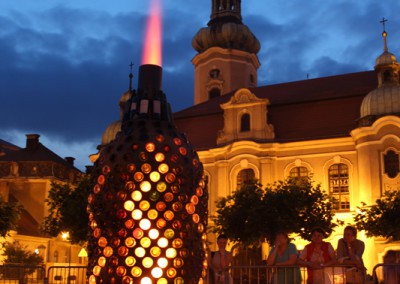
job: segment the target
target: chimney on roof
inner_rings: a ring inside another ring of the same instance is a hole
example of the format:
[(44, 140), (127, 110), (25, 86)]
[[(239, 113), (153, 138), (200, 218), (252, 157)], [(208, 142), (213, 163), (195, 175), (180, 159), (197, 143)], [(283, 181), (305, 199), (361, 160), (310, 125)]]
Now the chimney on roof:
[(39, 143), (39, 139), (40, 135), (38, 134), (26, 134), (27, 139), (26, 142), (26, 149), (29, 150), (36, 150), (38, 147)]
[(75, 158), (73, 157), (65, 157), (64, 159), (72, 166), (74, 166), (74, 162)]

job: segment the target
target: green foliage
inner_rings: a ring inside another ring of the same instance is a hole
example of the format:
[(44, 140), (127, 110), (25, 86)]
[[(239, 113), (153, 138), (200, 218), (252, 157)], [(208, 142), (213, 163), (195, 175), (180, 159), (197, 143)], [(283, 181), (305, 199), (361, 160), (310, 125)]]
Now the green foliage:
[(278, 181), (264, 189), (260, 184), (255, 182), (246, 184), (231, 195), (225, 198), (220, 199), (217, 203), (217, 214), (214, 219), (215, 227), (214, 232), (222, 233), (223, 232), (231, 239), (240, 242), (245, 245), (256, 244), (261, 239), (266, 238), (269, 243), (273, 243), (276, 233), (281, 230), (291, 233), (299, 234), (303, 239), (310, 240), (312, 228), (317, 226), (323, 228), (327, 233), (331, 233), (340, 221), (333, 222), (334, 211), (333, 208), (334, 204), (327, 194), (323, 192), (320, 185), (314, 186), (310, 178), (305, 178), (297, 179), (289, 178), (284, 181)]
[(12, 230), (16, 229), (18, 220), (19, 220), (20, 216), (20, 211), (22, 210), (22, 206), (17, 203), (11, 203), (5, 202), (2, 196), (0, 194), (0, 217), (1, 215), (0, 222), (0, 237), (5, 237), (10, 230)]
[(360, 230), (365, 230), (367, 236), (379, 236), (391, 239), (394, 241), (400, 240), (400, 230), (399, 226), (400, 222), (400, 191), (386, 191), (380, 199), (376, 200), (376, 204), (368, 207), (364, 202), (361, 207), (358, 207), (359, 211), (355, 216), (356, 227)]
[(46, 201), (49, 208), (49, 214), (45, 219), (42, 225), (42, 231), (54, 237), (65, 231), (69, 232), (70, 239), (72, 243), (81, 243), (87, 241), (88, 227), (87, 201), (91, 187), (91, 179), (90, 175), (84, 175), (80, 180), (76, 188), (73, 188), (70, 184), (52, 183), (48, 198)]
[(27, 246), (23, 246), (17, 241), (12, 242), (14, 243), (6, 242), (3, 245), (3, 249), (4, 251), (2, 255), (6, 257), (5, 261), (3, 262), (6, 264), (22, 264), (32, 266), (37, 266), (43, 263), (43, 257), (39, 255), (34, 252), (30, 252), (27, 248)]

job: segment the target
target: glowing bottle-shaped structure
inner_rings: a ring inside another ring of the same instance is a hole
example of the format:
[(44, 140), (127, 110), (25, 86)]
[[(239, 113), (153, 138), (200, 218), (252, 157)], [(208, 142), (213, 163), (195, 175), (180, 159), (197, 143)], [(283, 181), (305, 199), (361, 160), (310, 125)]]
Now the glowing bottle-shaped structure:
[(161, 90), (162, 68), (156, 65), (141, 65), (139, 72), (138, 92), (133, 92), (131, 100), (127, 103), (121, 130), (116, 139), (103, 147), (100, 151), (100, 155), (94, 166), (93, 177), (93, 190), (89, 197), (90, 229), (88, 274), (90, 283), (137, 283), (141, 284), (188, 283), (197, 283), (206, 273), (205, 258), (208, 192), (203, 175), (203, 168), (196, 153), (184, 135), (178, 132), (172, 121), (170, 110), (164, 94)]

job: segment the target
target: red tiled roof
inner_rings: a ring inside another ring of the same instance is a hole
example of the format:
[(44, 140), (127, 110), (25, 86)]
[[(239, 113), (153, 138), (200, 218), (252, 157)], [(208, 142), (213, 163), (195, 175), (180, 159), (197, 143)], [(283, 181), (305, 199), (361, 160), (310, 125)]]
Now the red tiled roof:
[[(377, 77), (374, 71), (366, 71), (341, 75), (273, 85), (263, 86), (249, 89), (259, 98), (268, 98), (270, 102), (268, 109), (268, 120), (274, 127), (276, 137), (274, 141), (280, 142), (327, 138), (332, 137), (343, 137), (348, 136), (350, 131), (358, 126), (356, 122), (360, 115), (360, 107), (364, 96), (377, 87)], [(219, 105), (228, 101), (233, 96), (233, 92), (188, 108), (174, 114), (174, 119), (179, 131), (186, 133), (189, 139), (196, 149), (205, 149), (216, 147), (216, 142), (218, 131), (223, 129), (223, 112)]]

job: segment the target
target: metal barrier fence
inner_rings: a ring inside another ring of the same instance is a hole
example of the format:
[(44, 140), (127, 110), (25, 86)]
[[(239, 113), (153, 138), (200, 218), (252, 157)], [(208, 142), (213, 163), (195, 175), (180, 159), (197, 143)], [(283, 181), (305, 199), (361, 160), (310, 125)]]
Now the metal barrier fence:
[(47, 275), (48, 282), (46, 283), (51, 284), (82, 284), (86, 283), (86, 275), (87, 267), (85, 266), (51, 266), (53, 267), (49, 267)]
[[(251, 265), (253, 266), (232, 266), (230, 273), (233, 284), (269, 284), (273, 283), (284, 284), (306, 284), (308, 276), (307, 269), (306, 267), (294, 266), (269, 266), (261, 265), (257, 266)], [(318, 283), (329, 284), (345, 284), (347, 282), (363, 284), (368, 283), (365, 278), (365, 273), (356, 270), (356, 268), (342, 265), (336, 265), (334, 266), (327, 266), (321, 269), (313, 270), (314, 278), (319, 278)], [(209, 275), (207, 282), (209, 284), (214, 284), (212, 272)]]
[(373, 271), (374, 284), (399, 284), (400, 282), (400, 264), (387, 264), (381, 263), (374, 266)]
[(45, 266), (31, 266), (14, 264), (8, 264), (6, 265), (0, 265), (0, 284), (39, 284), (44, 283), (45, 279)]

